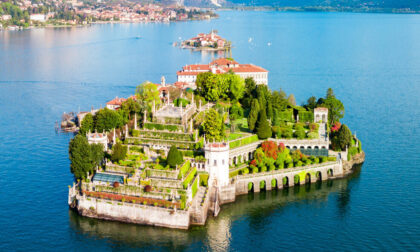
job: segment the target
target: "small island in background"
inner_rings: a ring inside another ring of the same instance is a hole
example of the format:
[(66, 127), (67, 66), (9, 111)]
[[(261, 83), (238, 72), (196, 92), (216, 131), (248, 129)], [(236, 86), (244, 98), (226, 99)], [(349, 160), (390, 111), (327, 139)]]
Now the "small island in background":
[(304, 105), (298, 106), (293, 95), (287, 96), (282, 90), (271, 91), (268, 86), (268, 71), (252, 64), (240, 64), (232, 59), (218, 59), (206, 65), (189, 65), (177, 72), (178, 81), (169, 85), (163, 76), (159, 84), (144, 82), (136, 88), (135, 95), (127, 98), (116, 98), (108, 102), (105, 108), (77, 113), (78, 133), (69, 143), (69, 152), (72, 172), (76, 180), (69, 188), (68, 205), (84, 216), (101, 219), (182, 229), (187, 229), (192, 225), (205, 225), (208, 215), (218, 216), (221, 205), (235, 201), (237, 195), (259, 192), (263, 190), (276, 190), (343, 177), (352, 172), (354, 165), (363, 163), (365, 156), (360, 141), (341, 120), (344, 115), (344, 105), (335, 95), (332, 89), (328, 89), (325, 98), (310, 97)]
[(184, 41), (180, 44), (181, 48), (197, 50), (218, 51), (227, 51), (231, 49), (231, 42), (222, 37), (218, 35), (218, 31), (214, 30), (211, 31), (211, 32), (207, 34), (203, 33), (199, 33), (197, 36)]

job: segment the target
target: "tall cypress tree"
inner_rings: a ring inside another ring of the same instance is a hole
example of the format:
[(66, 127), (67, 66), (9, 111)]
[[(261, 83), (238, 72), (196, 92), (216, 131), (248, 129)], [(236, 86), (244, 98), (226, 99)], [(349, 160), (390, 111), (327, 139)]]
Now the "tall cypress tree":
[(252, 101), (251, 108), (248, 118), (248, 128), (252, 131), (254, 131), (255, 127), (255, 125), (258, 119), (258, 115), (260, 110), (259, 102), (257, 99), (253, 99)]
[(257, 125), (257, 134), (259, 139), (266, 139), (270, 137), (271, 137), (272, 133), (271, 127), (267, 119), (266, 113), (265, 110), (260, 110), (259, 117)]

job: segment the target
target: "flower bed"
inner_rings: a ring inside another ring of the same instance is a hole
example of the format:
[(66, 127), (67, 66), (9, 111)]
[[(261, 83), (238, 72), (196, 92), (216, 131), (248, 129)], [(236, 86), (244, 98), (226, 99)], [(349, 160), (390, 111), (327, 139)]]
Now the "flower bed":
[(123, 202), (125, 201), (136, 204), (140, 204), (151, 205), (161, 207), (173, 208), (174, 207), (181, 208), (181, 206), (180, 202), (173, 202), (166, 200), (162, 200), (143, 197), (139, 197), (122, 195), (110, 193), (100, 192), (83, 191), (83, 192), (86, 196), (104, 199), (114, 200)]

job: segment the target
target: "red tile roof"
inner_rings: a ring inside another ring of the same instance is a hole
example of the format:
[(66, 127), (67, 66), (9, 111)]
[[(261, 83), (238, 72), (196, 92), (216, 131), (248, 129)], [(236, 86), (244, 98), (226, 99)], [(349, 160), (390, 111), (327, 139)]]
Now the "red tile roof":
[(128, 100), (124, 98), (119, 98), (117, 97), (112, 100), (106, 103), (108, 105), (121, 105), (124, 101)]

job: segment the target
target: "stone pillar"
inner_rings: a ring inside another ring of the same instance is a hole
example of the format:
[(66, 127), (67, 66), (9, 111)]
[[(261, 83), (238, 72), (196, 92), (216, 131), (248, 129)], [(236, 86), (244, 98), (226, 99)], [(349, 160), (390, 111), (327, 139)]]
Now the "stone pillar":
[(113, 132), (113, 144), (116, 144), (116, 132), (114, 127)]
[(268, 179), (270, 180), (266, 181), (266, 188), (267, 192), (268, 190), (272, 190), (271, 180), (273, 179)]
[(137, 115), (135, 112), (134, 121), (134, 129), (137, 130)]
[(171, 104), (170, 103), (170, 93), (168, 89), (167, 105)]
[(283, 187), (283, 179), (281, 178), (277, 178), (277, 187), (278, 189), (282, 189)]
[(252, 189), (254, 189), (254, 193), (260, 192), (260, 181), (253, 181), (254, 188)]

